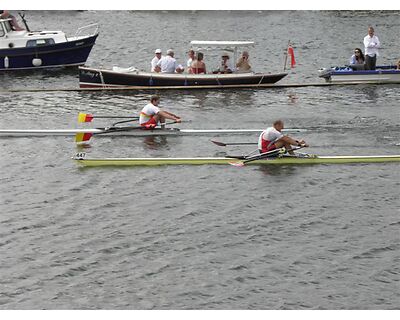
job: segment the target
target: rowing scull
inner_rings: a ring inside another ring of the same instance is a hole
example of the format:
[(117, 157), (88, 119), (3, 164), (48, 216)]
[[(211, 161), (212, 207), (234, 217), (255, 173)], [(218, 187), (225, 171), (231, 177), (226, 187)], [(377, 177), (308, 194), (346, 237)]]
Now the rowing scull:
[[(112, 136), (116, 135), (121, 136), (135, 136), (139, 137), (144, 136), (179, 136), (188, 135), (231, 134), (240, 134), (259, 133), (265, 129), (188, 129), (168, 128), (164, 129), (158, 128), (151, 130), (146, 130), (135, 127), (108, 127), (110, 128), (62, 129), (0, 129), (0, 137), (29, 137), (52, 136), (73, 136), (79, 133), (102, 134), (99, 136)], [(303, 132), (307, 129), (284, 129), (285, 132)]]
[[(93, 167), (98, 166), (149, 166), (172, 165), (225, 165), (230, 164), (239, 159), (224, 157), (210, 157), (176, 158), (87, 158), (82, 154), (77, 154), (73, 159), (81, 165)], [(308, 157), (289, 156), (251, 161), (249, 164), (265, 165), (281, 165), (324, 164), (341, 164), (366, 163), (400, 162), (400, 155), (386, 155), (364, 156), (317, 156), (313, 155)]]

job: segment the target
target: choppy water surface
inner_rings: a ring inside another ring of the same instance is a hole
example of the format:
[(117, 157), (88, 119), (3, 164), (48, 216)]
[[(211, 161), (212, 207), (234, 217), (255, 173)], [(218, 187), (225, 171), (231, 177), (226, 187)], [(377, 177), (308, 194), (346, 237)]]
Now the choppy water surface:
[[(324, 309), (398, 309), (400, 305), (399, 283), (400, 265), (399, 164), (293, 166), (271, 167), (249, 166), (240, 169), (228, 166), (81, 169), (70, 159), (78, 150), (70, 137), (1, 139), (0, 309)], [(87, 63), (94, 66), (131, 65), (147, 70), (154, 48), (174, 48), (181, 63), (190, 40), (254, 40), (258, 43), (251, 51), (251, 59), (256, 70), (281, 71), (283, 67), (283, 52), (289, 39), (293, 42), (298, 65), (282, 82), (317, 82), (317, 68), (346, 63), (354, 47), (360, 47), (368, 25), (373, 24), (384, 46), (378, 61), (382, 63), (395, 62), (398, 57), (399, 12), (133, 12), (88, 11), (84, 12), (31, 12), (27, 14), (31, 29), (61, 29), (72, 35), (77, 26), (99, 21), (102, 31)], [(329, 155), (348, 154), (400, 154), (399, 108), (400, 92), (398, 85), (370, 86), (311, 87), (290, 89), (162, 92), (162, 105), (187, 120), (181, 128), (264, 128), (277, 118), (284, 119), (287, 127), (311, 128), (300, 135), (311, 144), (310, 152)], [(0, 92), (1, 128), (77, 128), (76, 117), (79, 111), (101, 114), (136, 114), (147, 101), (149, 92), (90, 93), (86, 92)], [(92, 156), (210, 156), (252, 152), (252, 146), (223, 148), (210, 144), (210, 137), (116, 138), (99, 137), (83, 150)], [(36, 88), (77, 88), (77, 71), (0, 74), (1, 89)], [(257, 135), (217, 137), (222, 141), (256, 141)], [(109, 125), (106, 121), (96, 121), (95, 126)]]

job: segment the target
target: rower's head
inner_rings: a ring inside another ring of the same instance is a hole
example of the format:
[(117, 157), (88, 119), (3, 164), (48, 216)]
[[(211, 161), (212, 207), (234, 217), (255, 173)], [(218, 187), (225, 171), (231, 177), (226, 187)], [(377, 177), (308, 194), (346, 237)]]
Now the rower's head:
[(368, 35), (371, 37), (375, 36), (374, 35), (374, 29), (371, 25), (368, 29)]
[(150, 99), (150, 102), (155, 106), (157, 106), (158, 105), (160, 101), (160, 97), (157, 95), (152, 95)]
[(284, 130), (284, 124), (282, 120), (276, 120), (275, 122), (274, 120), (273, 127), (280, 132), (283, 128)]

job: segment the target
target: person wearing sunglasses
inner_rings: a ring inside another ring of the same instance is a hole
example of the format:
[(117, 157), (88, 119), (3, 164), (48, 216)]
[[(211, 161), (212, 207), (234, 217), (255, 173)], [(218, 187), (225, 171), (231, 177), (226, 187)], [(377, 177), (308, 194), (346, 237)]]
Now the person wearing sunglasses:
[(358, 64), (360, 65), (365, 63), (365, 58), (363, 53), (360, 48), (356, 48), (354, 51), (354, 54), (351, 56), (350, 61), (350, 65), (354, 65)]

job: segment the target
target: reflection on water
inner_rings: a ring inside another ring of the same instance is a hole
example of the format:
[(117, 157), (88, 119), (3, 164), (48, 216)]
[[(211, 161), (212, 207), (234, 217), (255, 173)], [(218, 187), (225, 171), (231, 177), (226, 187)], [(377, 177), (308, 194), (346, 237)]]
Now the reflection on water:
[(287, 165), (288, 166), (280, 165), (260, 165), (258, 169), (257, 170), (261, 173), (266, 176), (282, 176), (287, 177), (293, 175), (295, 175), (299, 173), (299, 167)]
[(144, 138), (143, 142), (147, 149), (159, 150), (160, 149), (167, 149), (168, 147), (168, 141), (166, 136), (149, 136)]

